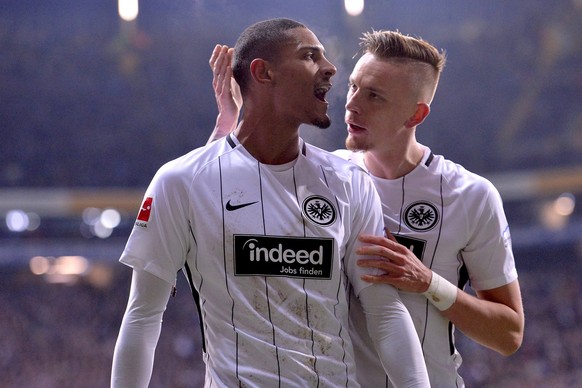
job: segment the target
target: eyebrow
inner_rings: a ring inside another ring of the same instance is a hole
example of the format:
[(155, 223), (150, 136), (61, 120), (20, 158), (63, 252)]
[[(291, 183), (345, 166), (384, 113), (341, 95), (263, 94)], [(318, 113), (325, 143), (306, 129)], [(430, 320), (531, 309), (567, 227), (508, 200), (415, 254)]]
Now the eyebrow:
[(313, 51), (325, 54), (325, 50), (322, 46), (314, 45), (308, 45), (302, 46), (300, 42), (299, 44), (298, 51)]
[[(372, 92), (383, 96), (385, 93), (386, 92), (381, 89), (379, 89), (372, 86), (365, 86), (367, 87), (363, 87), (363, 89), (368, 90)], [(348, 78), (348, 84), (353, 85), (351, 84), (355, 84), (354, 79), (351, 75)]]

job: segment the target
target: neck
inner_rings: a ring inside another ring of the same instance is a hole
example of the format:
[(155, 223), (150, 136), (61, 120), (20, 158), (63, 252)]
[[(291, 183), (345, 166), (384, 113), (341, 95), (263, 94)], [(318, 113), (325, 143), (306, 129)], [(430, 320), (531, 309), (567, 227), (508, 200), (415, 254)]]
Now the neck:
[(406, 175), (419, 165), (422, 160), (424, 152), (423, 148), (420, 144), (415, 142), (414, 144), (401, 150), (370, 150), (364, 152), (364, 161), (368, 170), (373, 176), (384, 179), (397, 179)]
[(254, 158), (261, 163), (274, 165), (287, 163), (297, 158), (299, 151), (299, 127), (273, 124), (264, 124), (270, 122), (267, 120), (254, 120), (250, 121), (242, 119), (235, 131), (235, 135), (239, 141)]

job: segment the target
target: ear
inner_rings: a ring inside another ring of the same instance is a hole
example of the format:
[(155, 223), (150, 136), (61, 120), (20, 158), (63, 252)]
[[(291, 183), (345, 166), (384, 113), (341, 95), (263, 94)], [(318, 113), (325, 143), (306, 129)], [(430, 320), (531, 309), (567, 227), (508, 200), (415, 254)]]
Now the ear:
[(251, 75), (254, 80), (259, 83), (271, 82), (271, 78), (270, 63), (262, 58), (257, 58), (252, 61), (250, 65), (250, 69)]
[(412, 116), (405, 123), (406, 127), (410, 128), (415, 127), (421, 124), (426, 118), (430, 112), (430, 107), (427, 103), (419, 102), (416, 107), (416, 110)]

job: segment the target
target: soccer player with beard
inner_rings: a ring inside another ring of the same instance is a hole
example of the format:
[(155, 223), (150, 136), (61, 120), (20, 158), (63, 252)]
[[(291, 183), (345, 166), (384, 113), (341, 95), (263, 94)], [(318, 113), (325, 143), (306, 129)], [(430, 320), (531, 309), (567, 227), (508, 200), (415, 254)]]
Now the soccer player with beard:
[(361, 317), (375, 343), (379, 357), (398, 386), (428, 387), (428, 376), (412, 321), (393, 285), (364, 283), (362, 275), (381, 275), (379, 270), (366, 270), (356, 265), (356, 250), (364, 245), (357, 237), (361, 234), (379, 234), (383, 226), (380, 200), (367, 173), (355, 165), (304, 142), (299, 135), (299, 125), (309, 124), (324, 128), (330, 125), (325, 97), (337, 68), (326, 59), (323, 45), (306, 26), (288, 19), (273, 19), (254, 24), (242, 33), (234, 48), (233, 74), (240, 87), (244, 108), (241, 121), (232, 134), (161, 166), (147, 189), (143, 206), (120, 260), (134, 269), (130, 294), (115, 350), (112, 373), (112, 387), (147, 387), (152, 372), (155, 347), (160, 333), (162, 317), (178, 271), (183, 270), (192, 288), (199, 309), (206, 367), (205, 382), (206, 387), (262, 386), (293, 386), (358, 387), (352, 342), (348, 332), (350, 308), (345, 290), (350, 287), (364, 313)]
[[(334, 152), (369, 172), (382, 201), (387, 236), (363, 235), (360, 240), (367, 243), (357, 253), (376, 256), (358, 261), (361, 266), (383, 270), (382, 275), (365, 275), (364, 280), (378, 284), (389, 284), (397, 287), (404, 302), (411, 314), (423, 349), (431, 384), (435, 387), (461, 387), (465, 384), (457, 371), (462, 359), (454, 344), (454, 329), (458, 328), (475, 341), (504, 355), (512, 354), (521, 346), (524, 329), (524, 314), (508, 224), (499, 193), (489, 181), (438, 155), (416, 141), (416, 129), (428, 116), (445, 61), (445, 55), (426, 41), (391, 31), (373, 31), (362, 35), (362, 54), (350, 75), (345, 117), (348, 131), (346, 142), (347, 149)], [(366, 387), (392, 386), (374, 350), (374, 340), (370, 339), (360, 318), (362, 313), (355, 302), (350, 312), (352, 337), (354, 344), (359, 382)], [(218, 47), (209, 61), (215, 72), (214, 86), (220, 113), (212, 138), (224, 136), (234, 125), (238, 113), (236, 87), (230, 83), (228, 47)], [(476, 297), (464, 292), (463, 287), (470, 281)]]

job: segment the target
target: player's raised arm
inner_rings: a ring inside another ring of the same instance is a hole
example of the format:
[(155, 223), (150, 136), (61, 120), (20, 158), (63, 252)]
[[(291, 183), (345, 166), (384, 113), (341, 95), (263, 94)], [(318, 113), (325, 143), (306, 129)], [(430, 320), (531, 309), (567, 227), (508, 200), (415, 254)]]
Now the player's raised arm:
[(218, 109), (218, 113), (215, 127), (207, 142), (209, 143), (223, 137), (232, 131), (236, 127), (237, 121), (242, 104), (242, 98), (239, 87), (232, 75), (232, 71), (233, 49), (225, 45), (216, 45), (209, 60), (209, 64), (213, 72), (213, 80), (212, 84)]

